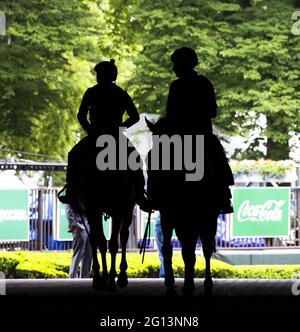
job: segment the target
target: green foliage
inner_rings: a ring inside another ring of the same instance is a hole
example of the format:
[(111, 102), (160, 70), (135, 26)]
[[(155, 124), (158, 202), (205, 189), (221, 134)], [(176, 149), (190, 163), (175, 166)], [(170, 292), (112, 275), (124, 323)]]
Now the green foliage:
[[(221, 1), (217, 0), (196, 1), (168, 0), (161, 2), (141, 1), (132, 9), (132, 16), (135, 17), (134, 28), (138, 30), (142, 49), (135, 60), (136, 70), (129, 86), (138, 102), (140, 109), (145, 112), (164, 113), (168, 88), (172, 79), (170, 55), (177, 47), (188, 46), (196, 49), (200, 62), (197, 70), (209, 78), (215, 86), (219, 108), (219, 115), (213, 123), (228, 134), (238, 134), (245, 137), (254, 129), (268, 138), (268, 142), (276, 144), (268, 144), (268, 159), (288, 159), (288, 148), (287, 144), (291, 131), (299, 133), (300, 120), (298, 103), (300, 96), (299, 68), (298, 64), (300, 47), (300, 38), (291, 33), (292, 20), (291, 15), (295, 9), (291, 1), (266, 0), (246, 2), (234, 0)], [(255, 145), (242, 155), (252, 158), (262, 157), (258, 153), (252, 154)], [(262, 116), (267, 120), (267, 127), (262, 120)]]
[[(7, 278), (67, 278), (71, 259), (72, 252), (0, 252), (0, 271), (4, 272)], [(263, 279), (287, 279), (292, 278), (294, 273), (300, 271), (300, 265), (276, 265), (246, 266), (233, 266), (218, 260), (212, 258), (211, 265), (212, 278), (240, 278)], [(128, 268), (127, 272), (129, 277), (134, 278), (147, 278), (158, 277), (160, 263), (157, 253), (146, 253), (144, 264), (141, 263), (141, 255), (134, 253), (127, 253)], [(173, 260), (174, 277), (184, 277), (184, 267), (181, 255), (180, 253), (174, 253)], [(205, 274), (205, 260), (197, 255), (195, 269), (195, 277), (200, 278), (204, 278)], [(121, 254), (117, 254), (117, 266), (120, 265)]]
[(75, 141), (78, 130), (76, 115), (83, 92), (91, 83), (91, 65), (90, 61), (98, 50), (95, 42), (96, 28), (102, 28), (97, 15), (91, 10), (89, 1), (47, 0), (21, 0), (19, 1), (1, 1), (1, 8), (6, 14), (8, 27), (7, 34), (10, 41), (9, 45), (3, 41), (0, 45), (0, 108), (1, 112), (0, 131), (0, 146), (18, 150), (49, 155), (46, 159), (57, 160), (65, 159), (67, 151)]
[(35, 279), (42, 278), (67, 278), (68, 274), (64, 272), (59, 270), (58, 267), (55, 268), (51, 266), (47, 266), (42, 264), (37, 264), (33, 262), (26, 261), (18, 265), (18, 266), (15, 272), (14, 278), (27, 279), (31, 278)]
[(7, 276), (5, 277), (10, 277), (14, 276), (15, 271), (17, 266), (20, 262), (20, 259), (13, 254), (9, 253), (5, 253), (5, 255), (0, 255), (0, 271), (1, 271)]
[(7, 278), (64, 278), (68, 277), (69, 266), (70, 262), (70, 253), (63, 253), (57, 254), (34, 252), (0, 252), (0, 270), (4, 272)]
[(267, 137), (268, 159), (288, 159), (287, 142), (292, 132), (299, 133), (300, 121), (299, 111), (300, 87), (299, 75), (300, 37), (292, 34), (291, 29), (293, 22), (291, 16), (295, 9), (293, 1), (264, 0), (251, 1), (245, 0), (173, 0), (157, 1), (135, 0), (20, 0), (16, 1), (2, 0), (0, 9), (7, 15), (7, 36), (0, 36), (0, 109), (1, 113), (0, 128), (0, 147), (50, 155), (46, 159), (65, 160), (68, 151), (82, 133), (77, 122), (76, 115), (83, 92), (94, 83), (92, 68), (95, 63), (103, 59), (114, 58), (119, 68), (118, 83), (129, 91), (141, 112), (164, 114), (167, 94), (171, 82), (175, 77), (171, 70), (170, 54), (178, 47), (187, 46), (195, 48), (200, 60), (197, 70), (208, 77), (215, 86), (220, 113), (213, 123), (226, 134), (238, 134), (245, 137), (256, 130), (260, 137), (252, 142), (247, 151), (238, 151), (238, 158), (254, 158), (263, 157), (257, 148), (262, 136)]

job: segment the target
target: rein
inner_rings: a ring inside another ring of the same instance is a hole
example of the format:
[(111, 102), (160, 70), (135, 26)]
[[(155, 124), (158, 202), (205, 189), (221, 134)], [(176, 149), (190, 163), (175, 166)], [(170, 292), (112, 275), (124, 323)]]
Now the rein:
[(144, 235), (140, 250), (140, 254), (143, 253), (142, 259), (142, 263), (143, 265), (144, 259), (146, 248), (146, 243), (150, 241), (150, 228), (151, 216), (152, 212), (149, 212), (148, 214), (148, 218)]

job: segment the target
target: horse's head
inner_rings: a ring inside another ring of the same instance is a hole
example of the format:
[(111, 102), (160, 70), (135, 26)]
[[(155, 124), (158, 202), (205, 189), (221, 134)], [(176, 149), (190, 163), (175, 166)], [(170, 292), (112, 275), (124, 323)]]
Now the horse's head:
[(162, 118), (158, 120), (155, 124), (150, 121), (146, 118), (145, 119), (146, 123), (149, 129), (154, 135), (171, 134), (171, 132), (170, 132), (172, 128), (170, 121), (166, 118)]
[(145, 117), (145, 120), (147, 125), (149, 129), (153, 134), (155, 133), (156, 125), (147, 119), (147, 117)]

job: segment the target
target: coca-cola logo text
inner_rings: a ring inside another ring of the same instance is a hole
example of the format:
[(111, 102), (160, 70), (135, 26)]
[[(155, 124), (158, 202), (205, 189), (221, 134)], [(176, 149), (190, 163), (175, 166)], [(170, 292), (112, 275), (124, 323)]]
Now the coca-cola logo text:
[(271, 221), (280, 222), (282, 218), (283, 211), (282, 208), (286, 201), (284, 200), (268, 200), (263, 204), (259, 205), (259, 204), (255, 205), (250, 203), (250, 200), (245, 200), (240, 206), (237, 212), (237, 217), (239, 222), (251, 221), (252, 222), (267, 222)]

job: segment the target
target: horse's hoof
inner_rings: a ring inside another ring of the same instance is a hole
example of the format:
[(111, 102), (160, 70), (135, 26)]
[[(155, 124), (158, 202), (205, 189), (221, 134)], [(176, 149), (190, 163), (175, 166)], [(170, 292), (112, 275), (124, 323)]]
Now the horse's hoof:
[(115, 280), (110, 280), (108, 287), (108, 290), (111, 291), (116, 291), (116, 284)]
[(103, 288), (103, 285), (100, 278), (98, 276), (97, 278), (93, 277), (92, 286), (93, 289), (97, 291), (100, 290), (104, 289)]
[(177, 296), (177, 292), (174, 287), (170, 287), (172, 288), (167, 288), (166, 295), (166, 296), (171, 297)]
[(105, 278), (99, 277), (93, 277), (92, 288), (97, 291), (99, 291), (107, 289), (107, 280)]
[(165, 277), (164, 283), (165, 287), (169, 289), (174, 288), (176, 287), (175, 283), (175, 279), (173, 278), (171, 278)]
[(109, 274), (105, 273), (106, 274), (102, 274), (100, 278), (104, 281), (103, 282), (107, 284), (109, 282), (110, 278)]
[(195, 287), (194, 283), (190, 283), (192, 284), (184, 284), (182, 290), (182, 295), (185, 296), (191, 296), (193, 295), (195, 291)]
[(128, 284), (128, 280), (127, 275), (119, 275), (118, 280), (117, 278), (117, 283), (118, 287), (123, 288), (125, 288)]
[(211, 278), (206, 278), (204, 281), (204, 285), (205, 295), (210, 295), (213, 288), (213, 282)]

